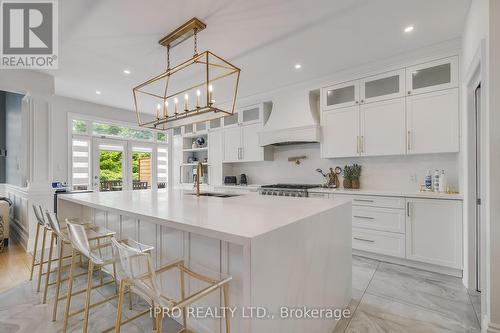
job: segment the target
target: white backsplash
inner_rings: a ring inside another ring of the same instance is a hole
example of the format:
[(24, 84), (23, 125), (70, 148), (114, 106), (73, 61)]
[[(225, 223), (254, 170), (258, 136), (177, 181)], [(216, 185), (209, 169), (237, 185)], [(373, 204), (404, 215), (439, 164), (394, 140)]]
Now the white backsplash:
[[(320, 153), (319, 144), (306, 144), (302, 145), (283, 146), (274, 148), (274, 160), (266, 162), (236, 163), (229, 165), (225, 168), (225, 175), (234, 175), (238, 176), (244, 172), (247, 176), (250, 184), (295, 183), (322, 183), (324, 179), (315, 169), (320, 168), (324, 171), (331, 167), (339, 166), (343, 167), (347, 164), (357, 163), (362, 166), (361, 185), (362, 189), (375, 190), (417, 191), (420, 183), (424, 183), (424, 178), (429, 168), (433, 174), (435, 169), (445, 170), (448, 185), (458, 191), (459, 181), (459, 154), (455, 153), (447, 154), (433, 154), (405, 156), (364, 157), (340, 159), (320, 159)], [(301, 165), (296, 165), (292, 162), (288, 162), (288, 157), (300, 156), (304, 154), (308, 158), (301, 161)], [(415, 175), (416, 181), (412, 180)]]

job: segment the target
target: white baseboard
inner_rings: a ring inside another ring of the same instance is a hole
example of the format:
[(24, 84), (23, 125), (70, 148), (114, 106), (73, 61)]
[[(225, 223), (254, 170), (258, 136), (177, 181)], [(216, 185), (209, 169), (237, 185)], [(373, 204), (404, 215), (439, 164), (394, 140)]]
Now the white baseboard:
[[(10, 234), (9, 238), (12, 239), (14, 238), (18, 240), (20, 245), (24, 248), (25, 251), (27, 251), (28, 237), (28, 235), (26, 231), (20, 227), (18, 223), (17, 223), (11, 219), (10, 224)], [(11, 242), (10, 240), (9, 243)]]
[[(488, 323), (487, 320), (483, 320), (482, 328), (482, 332), (487, 333), (500, 333), (500, 324), (492, 323)], [(487, 317), (483, 318), (486, 319), (486, 318)]]
[(430, 264), (419, 262), (414, 261), (402, 258), (393, 257), (374, 253), (357, 250), (353, 249), (352, 254), (378, 260), (391, 263), (402, 265), (433, 272), (442, 274), (449, 275), (461, 278), (463, 277), (463, 271), (461, 270)]

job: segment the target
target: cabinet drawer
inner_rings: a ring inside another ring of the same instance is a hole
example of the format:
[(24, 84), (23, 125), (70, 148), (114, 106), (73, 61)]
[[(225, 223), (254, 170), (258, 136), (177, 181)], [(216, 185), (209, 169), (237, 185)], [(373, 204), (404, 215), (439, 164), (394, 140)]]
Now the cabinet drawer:
[(394, 233), (357, 228), (353, 228), (352, 235), (352, 245), (353, 249), (360, 250), (403, 258), (405, 257), (405, 235), (403, 234)]
[(354, 195), (338, 194), (334, 194), (340, 198), (351, 198), (353, 206), (359, 206), (378, 207), (400, 209), (405, 209), (405, 202), (404, 198), (398, 197), (369, 196), (361, 195)]
[(358, 227), (376, 230), (394, 232), (401, 233), (405, 233), (405, 214), (404, 210), (398, 209), (379, 208), (373, 207), (353, 206), (353, 217), (352, 221), (353, 227)]
[(308, 193), (308, 197), (313, 198), (328, 198), (329, 196), (329, 194), (325, 193)]

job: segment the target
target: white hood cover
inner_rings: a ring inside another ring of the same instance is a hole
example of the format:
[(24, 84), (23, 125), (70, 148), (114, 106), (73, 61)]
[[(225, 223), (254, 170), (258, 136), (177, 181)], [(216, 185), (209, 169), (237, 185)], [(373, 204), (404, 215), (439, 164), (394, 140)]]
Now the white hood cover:
[(319, 108), (319, 98), (314, 92), (304, 91), (291, 92), (278, 96), (273, 99), (273, 106), (271, 114), (263, 129), (259, 134), (259, 146), (277, 145), (318, 142), (320, 141)]

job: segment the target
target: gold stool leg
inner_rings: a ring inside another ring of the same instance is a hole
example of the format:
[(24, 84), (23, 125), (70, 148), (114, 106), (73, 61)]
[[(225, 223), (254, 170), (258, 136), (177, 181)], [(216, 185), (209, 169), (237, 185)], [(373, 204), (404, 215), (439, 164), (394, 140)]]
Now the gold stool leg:
[(47, 229), (44, 227), (42, 242), (41, 254), (39, 267), (39, 271), (37, 287), (37, 292), (39, 292), (40, 291), (42, 275), (43, 271), (44, 253), (45, 246), (46, 240)]
[(72, 255), (70, 269), (68, 284), (68, 288), (66, 302), (64, 318), (63, 329), (63, 333), (66, 333), (68, 324), (70, 306), (72, 294), (73, 281), (74, 275), (74, 270), (76, 255), (76, 251), (74, 248), (72, 251)]
[(121, 279), (120, 283), (118, 300), (117, 307), (117, 314), (115, 324), (115, 333), (120, 333), (121, 327), (122, 315), (123, 301), (125, 289), (125, 281)]
[(47, 269), (47, 273), (46, 275), (44, 292), (43, 299), (43, 304), (46, 304), (48, 287), (49, 282), (50, 278), (51, 265), (52, 259), (53, 248), (55, 239), (55, 235), (52, 231), (51, 236), (49, 252)]
[(84, 320), (83, 333), (87, 333), (88, 331), (88, 324), (89, 314), (90, 308), (89, 310), (91, 296), (92, 286), (93, 272), (94, 266), (93, 262), (89, 259), (88, 272), (88, 276), (87, 287), (85, 304), (84, 311)]
[(59, 255), (58, 260), (57, 277), (55, 289), (55, 296), (53, 308), (53, 312), (52, 321), (56, 321), (58, 303), (59, 299), (60, 288), (61, 282), (61, 271), (64, 249), (64, 242), (61, 238), (60, 243)]
[(132, 310), (133, 309), (132, 296), (132, 291), (130, 286), (129, 285), (128, 296), (129, 310)]
[(37, 252), (37, 248), (39, 235), (40, 225), (38, 222), (37, 225), (36, 232), (35, 241), (33, 253), (32, 262), (31, 264), (30, 279), (28, 280), (32, 281), (33, 277), (34, 269), (35, 265), (35, 261)]
[(163, 315), (162, 311), (158, 311), (161, 312), (157, 314), (156, 321), (156, 331), (157, 333), (161, 333), (162, 331), (162, 325)]
[(224, 307), (225, 322), (226, 326), (226, 332), (224, 333), (230, 333), (230, 325), (229, 310), (228, 308), (229, 304), (228, 296), (228, 287), (227, 282), (223, 287)]
[[(186, 298), (185, 293), (185, 279), (184, 272), (181, 268), (180, 272), (180, 276), (181, 294), (181, 299), (183, 299), (184, 300)], [(185, 330), (186, 328), (187, 330), (187, 324), (186, 307), (182, 307), (183, 325)]]

